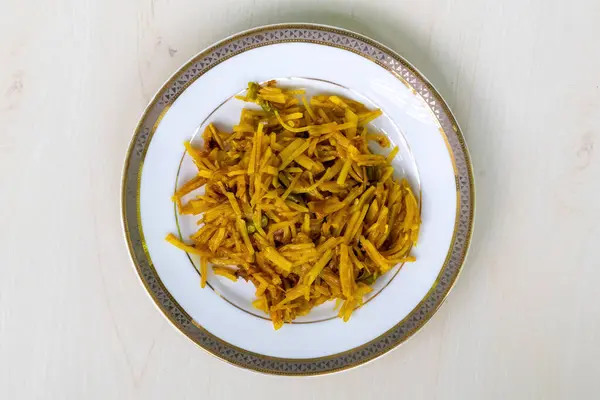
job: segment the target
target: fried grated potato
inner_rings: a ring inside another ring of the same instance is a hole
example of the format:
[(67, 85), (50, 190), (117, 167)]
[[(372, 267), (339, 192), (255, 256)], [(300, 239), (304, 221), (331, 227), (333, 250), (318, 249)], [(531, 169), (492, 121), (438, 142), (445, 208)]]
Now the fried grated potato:
[[(243, 109), (238, 125), (234, 126), (231, 133), (218, 131), (212, 123), (203, 132), (203, 148), (196, 148), (186, 141), (185, 148), (198, 170), (197, 176), (176, 190), (172, 198), (181, 214), (199, 215), (199, 230), (190, 237), (191, 244), (184, 243), (170, 233), (165, 239), (179, 249), (200, 257), (201, 286), (205, 287), (208, 263), (212, 264), (214, 274), (235, 281), (239, 278), (252, 282), (256, 288), (254, 307), (270, 315), (275, 329), (329, 300), (336, 300), (339, 316), (346, 322), (355, 309), (363, 304), (363, 297), (372, 290), (373, 283), (398, 263), (416, 261), (409, 253), (417, 243), (420, 223), (420, 207), (406, 179), (395, 180), (391, 160), (399, 153), (396, 146), (387, 157), (370, 152), (368, 141), (374, 141), (384, 148), (391, 145), (385, 134), (369, 131), (368, 123), (382, 114), (380, 110), (370, 110), (357, 101), (336, 96), (321, 95), (306, 99), (303, 90), (291, 90), (277, 87), (274, 80), (262, 85), (250, 82), (245, 96), (236, 96), (241, 100), (259, 105), (263, 110)], [(183, 198), (203, 186), (206, 192), (183, 204)]]

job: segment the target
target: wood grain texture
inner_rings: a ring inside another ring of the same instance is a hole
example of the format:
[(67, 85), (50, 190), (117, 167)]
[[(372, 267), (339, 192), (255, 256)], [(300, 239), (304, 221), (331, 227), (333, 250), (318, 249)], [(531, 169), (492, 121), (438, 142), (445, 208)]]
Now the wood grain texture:
[[(415, 398), (422, 399), (559, 399), (596, 397), (600, 386), (600, 298), (598, 289), (600, 280), (600, 159), (598, 153), (600, 134), (600, 1), (514, 0), (503, 1), (455, 0), (374, 1), (204, 0), (56, 0), (51, 2), (24, 0), (4, 2), (0, 16), (0, 260), (0, 399), (252, 398), (313, 399)], [(178, 67), (204, 47), (232, 33), (261, 24), (292, 21), (319, 22), (352, 29), (379, 40), (400, 52), (429, 78), (450, 104), (465, 132), (475, 167), (477, 188), (477, 216), (474, 239), (467, 265), (446, 304), (422, 331), (396, 351), (364, 367), (335, 375), (311, 379), (266, 377), (237, 369), (209, 356), (173, 329), (152, 305), (130, 265), (120, 223), (120, 174), (132, 131), (149, 98)]]

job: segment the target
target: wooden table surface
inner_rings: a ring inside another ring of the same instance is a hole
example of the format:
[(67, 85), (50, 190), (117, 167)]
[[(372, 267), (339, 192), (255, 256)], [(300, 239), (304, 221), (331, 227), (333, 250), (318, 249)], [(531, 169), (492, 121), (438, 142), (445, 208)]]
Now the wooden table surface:
[[(390, 398), (425, 399), (573, 399), (598, 397), (600, 382), (600, 2), (596, 0), (413, 0), (288, 1), (284, 0), (54, 0), (6, 0), (0, 13), (0, 360), (0, 399), (131, 399), (135, 398), (246, 399), (280, 398), (285, 400)], [(155, 308), (134, 274), (123, 238), (120, 217), (120, 176), (128, 143), (139, 116), (152, 95), (179, 66), (204, 47), (232, 33), (258, 25), (290, 21), (317, 22), (344, 27), (366, 34), (396, 49), (425, 74), (445, 97), (465, 132), (476, 172), (477, 210), (475, 233), (468, 261), (455, 289), (439, 312), (412, 340), (381, 359), (349, 372), (311, 379), (268, 377), (234, 368), (203, 352), (173, 328)]]

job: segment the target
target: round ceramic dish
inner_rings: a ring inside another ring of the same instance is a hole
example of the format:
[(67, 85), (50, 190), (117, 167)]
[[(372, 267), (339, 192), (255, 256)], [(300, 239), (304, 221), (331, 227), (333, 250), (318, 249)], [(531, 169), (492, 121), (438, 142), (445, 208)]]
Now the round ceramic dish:
[[(122, 208), (125, 235), (136, 270), (143, 284), (157, 306), (176, 328), (208, 352), (235, 365), (260, 372), (283, 375), (314, 375), (343, 370), (365, 363), (398, 346), (424, 325), (437, 310), (456, 281), (465, 259), (473, 228), (474, 186), (469, 154), (457, 123), (439, 94), (420, 73), (399, 55), (369, 38), (341, 29), (317, 25), (287, 24), (262, 27), (235, 35), (201, 52), (180, 69), (166, 82), (147, 107), (136, 129), (128, 152), (123, 175)], [(276, 78), (281, 85), (305, 89), (310, 93), (333, 93), (356, 99), (383, 111), (384, 115), (374, 122), (374, 129), (384, 132), (401, 151), (394, 165), (399, 174), (407, 177), (420, 198), (422, 224), (418, 247), (412, 250), (417, 262), (396, 267), (378, 282), (366, 304), (355, 312), (348, 323), (336, 318), (331, 302), (275, 332), (267, 317), (251, 307), (254, 289), (250, 283), (225, 281), (214, 275), (208, 275), (208, 287), (200, 289), (197, 260), (165, 242), (166, 233), (179, 233), (185, 239), (195, 227), (195, 220), (178, 217), (170, 198), (177, 186), (194, 175), (194, 166), (183, 151), (183, 141), (192, 139), (210, 121), (230, 128), (237, 119), (243, 104), (232, 97), (244, 89), (248, 81), (261, 82)]]

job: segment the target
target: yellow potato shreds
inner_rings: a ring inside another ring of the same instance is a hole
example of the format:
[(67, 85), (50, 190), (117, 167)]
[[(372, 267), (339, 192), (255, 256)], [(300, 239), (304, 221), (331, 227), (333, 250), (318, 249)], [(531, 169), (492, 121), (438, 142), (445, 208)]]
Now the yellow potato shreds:
[(363, 305), (376, 280), (398, 264), (416, 260), (409, 252), (417, 243), (420, 224), (420, 203), (406, 179), (397, 179), (391, 164), (399, 149), (395, 147), (385, 155), (373, 154), (369, 147), (369, 140), (384, 148), (391, 147), (385, 134), (374, 132), (368, 123), (382, 114), (381, 110), (371, 110), (355, 100), (333, 95), (306, 96), (304, 90), (277, 87), (275, 80), (261, 85), (251, 82), (245, 95), (236, 98), (256, 105), (243, 109), (238, 123), (228, 133), (217, 128), (211, 122), (204, 131), (202, 147), (185, 142), (184, 149), (197, 168), (197, 175), (178, 188), (172, 197), (180, 214), (198, 217), (198, 230), (184, 242), (171, 233), (165, 238), (170, 244), (198, 258), (202, 288), (207, 284), (208, 266), (212, 265), (213, 279), (246, 280), (256, 287), (255, 308), (268, 314), (276, 329), (329, 300), (336, 300), (338, 315), (346, 322), (355, 309)]

